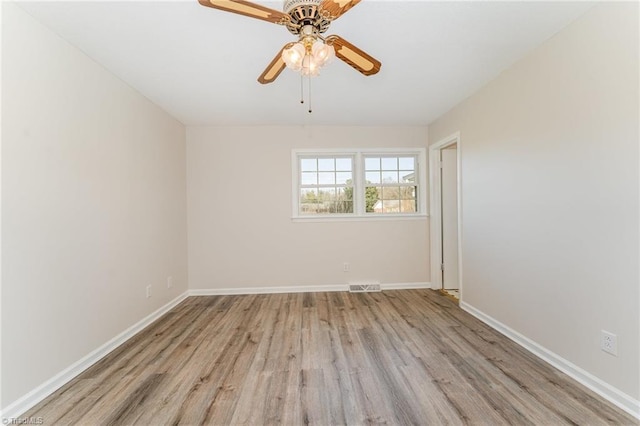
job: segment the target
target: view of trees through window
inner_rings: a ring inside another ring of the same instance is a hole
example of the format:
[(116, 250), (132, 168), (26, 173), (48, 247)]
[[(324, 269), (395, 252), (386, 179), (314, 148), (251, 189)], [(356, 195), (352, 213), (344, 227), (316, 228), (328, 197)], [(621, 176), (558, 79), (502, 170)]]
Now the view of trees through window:
[[(319, 189), (317, 191), (310, 189), (303, 189), (301, 195), (301, 213), (310, 214), (335, 213), (353, 213), (353, 186), (346, 186), (344, 190), (335, 192), (331, 189), (327, 190)], [(367, 212), (373, 212), (376, 204), (380, 199), (380, 191), (375, 187), (367, 187), (365, 191), (365, 203)], [(352, 185), (352, 180), (347, 183)]]

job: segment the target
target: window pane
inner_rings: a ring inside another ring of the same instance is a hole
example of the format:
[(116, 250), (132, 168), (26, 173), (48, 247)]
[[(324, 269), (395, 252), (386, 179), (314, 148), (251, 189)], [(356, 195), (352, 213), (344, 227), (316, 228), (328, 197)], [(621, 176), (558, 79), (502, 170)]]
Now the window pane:
[(317, 171), (317, 160), (315, 159), (301, 159), (300, 167), (302, 172), (309, 171)]
[(353, 213), (353, 187), (348, 187), (346, 188), (325, 188), (318, 191), (318, 203), (314, 205), (317, 214), (338, 214)]
[(415, 158), (413, 157), (400, 157), (399, 160), (399, 170), (406, 170), (411, 171), (415, 170)]
[(399, 213), (400, 211), (400, 200), (383, 200), (382, 205), (383, 213)]
[(319, 179), (319, 184), (323, 185), (327, 184), (331, 184), (331, 185), (335, 184), (335, 173), (333, 172), (320, 172), (318, 173)]
[(344, 201), (342, 204), (342, 210), (337, 213), (353, 213), (353, 202), (351, 201)]
[(408, 199), (412, 200), (416, 198), (416, 192), (417, 187), (401, 187), (400, 194), (400, 198), (403, 199)]
[(405, 199), (407, 200), (401, 200), (400, 203), (400, 208), (402, 213), (413, 213), (417, 212), (417, 200), (411, 200)]
[(397, 157), (394, 157), (390, 158), (382, 158), (382, 170), (398, 170), (398, 159)]
[(351, 158), (337, 158), (336, 161), (336, 170), (339, 171), (352, 171), (352, 162)]
[(391, 183), (398, 183), (398, 172), (394, 171), (383, 171), (382, 174), (382, 182), (386, 184)]
[(303, 172), (301, 178), (301, 184), (304, 185), (316, 185), (317, 183), (317, 173), (315, 172)]
[(408, 173), (405, 171), (401, 171), (400, 174), (401, 182), (414, 183), (415, 181), (415, 172), (412, 172)]
[(366, 171), (365, 176), (366, 183), (371, 184), (377, 184), (381, 183), (381, 179), (380, 172), (367, 172)]
[(318, 197), (321, 202), (331, 202), (335, 199), (336, 193), (336, 189), (334, 188), (324, 188), (318, 191)]
[(380, 158), (372, 158), (368, 157), (366, 158), (365, 159), (365, 169), (368, 170), (380, 170)]
[(318, 191), (318, 203), (315, 205), (317, 214), (323, 214), (330, 213), (332, 199), (335, 194), (335, 189), (322, 189)]
[(417, 187), (402, 187), (400, 196), (401, 198), (400, 207), (402, 213), (413, 213), (417, 212), (417, 196), (416, 198), (417, 191)]
[(337, 195), (336, 195), (338, 200), (343, 200), (352, 201), (353, 199), (353, 189), (352, 187), (349, 187), (345, 188), (337, 188)]
[(336, 183), (339, 184), (351, 184), (352, 182), (352, 173), (350, 172), (337, 172), (336, 175)]
[(315, 201), (317, 194), (317, 190), (315, 189), (308, 189), (304, 188), (302, 189), (301, 190), (301, 199), (303, 200), (310, 199), (314, 199)]
[(315, 215), (319, 213), (317, 204), (301, 204), (300, 209), (300, 214), (303, 215)]
[(333, 203), (332, 202), (331, 213), (343, 214), (346, 213), (352, 213), (353, 211), (353, 204), (351, 201), (347, 201), (343, 200), (344, 201), (337, 201)]
[(365, 211), (368, 213), (382, 213), (382, 200), (381, 202), (382, 188), (380, 187), (367, 187), (365, 190)]
[(386, 187), (386, 186), (382, 188), (382, 199), (387, 200), (398, 200), (400, 197), (400, 188), (398, 187)]
[(335, 169), (335, 160), (332, 158), (319, 158), (318, 161), (318, 170), (321, 171), (334, 171)]
[(300, 214), (315, 214), (317, 211), (317, 200), (318, 202), (317, 191), (314, 189), (302, 189), (300, 196)]

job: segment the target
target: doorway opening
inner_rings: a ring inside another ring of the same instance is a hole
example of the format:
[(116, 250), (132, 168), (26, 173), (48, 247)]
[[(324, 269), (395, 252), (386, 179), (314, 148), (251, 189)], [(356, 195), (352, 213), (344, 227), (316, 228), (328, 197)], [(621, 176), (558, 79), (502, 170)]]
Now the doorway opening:
[(444, 294), (456, 300), (460, 300), (462, 296), (461, 251), (461, 207), (460, 184), (460, 141), (459, 134), (457, 133), (436, 143), (429, 148), (430, 168), (431, 222), (431, 264), (432, 288), (440, 290)]

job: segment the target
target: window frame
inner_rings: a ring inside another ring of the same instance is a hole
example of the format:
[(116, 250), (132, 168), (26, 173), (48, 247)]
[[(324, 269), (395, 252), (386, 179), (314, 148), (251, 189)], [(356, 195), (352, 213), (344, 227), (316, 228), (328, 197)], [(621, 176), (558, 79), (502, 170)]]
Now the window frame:
[[(428, 200), (426, 147), (417, 147), (413, 148), (364, 148), (342, 149), (292, 149), (291, 154), (292, 176), (292, 220), (303, 222), (345, 221), (392, 220), (414, 220), (428, 217)], [(300, 214), (300, 192), (302, 188), (300, 164), (301, 158), (322, 158), (353, 157), (353, 213)], [(365, 199), (365, 157), (405, 157), (412, 156), (416, 158), (416, 179), (417, 213), (384, 213), (366, 212)]]

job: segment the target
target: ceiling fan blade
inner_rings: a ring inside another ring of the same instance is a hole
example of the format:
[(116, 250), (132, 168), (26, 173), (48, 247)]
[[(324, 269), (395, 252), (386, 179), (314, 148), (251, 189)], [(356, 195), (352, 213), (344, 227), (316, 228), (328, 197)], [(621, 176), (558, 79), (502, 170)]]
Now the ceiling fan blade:
[(331, 19), (329, 20), (334, 20), (338, 18), (360, 2), (362, 0), (322, 0), (319, 9), (321, 13), (326, 11)]
[(287, 43), (278, 53), (260, 76), (259, 75), (258, 81), (262, 84), (268, 84), (273, 82), (280, 74), (284, 69), (287, 66), (282, 58), (282, 52), (286, 49), (292, 46), (295, 43)]
[(331, 35), (326, 38), (327, 44), (333, 45), (335, 50), (335, 55), (340, 59), (348, 64), (366, 76), (373, 75), (379, 72), (381, 67), (381, 62), (361, 50), (339, 36), (335, 35)]
[(283, 24), (289, 21), (290, 17), (286, 14), (277, 10), (271, 9), (252, 2), (241, 0), (198, 0), (201, 5), (234, 13), (278, 24)]

